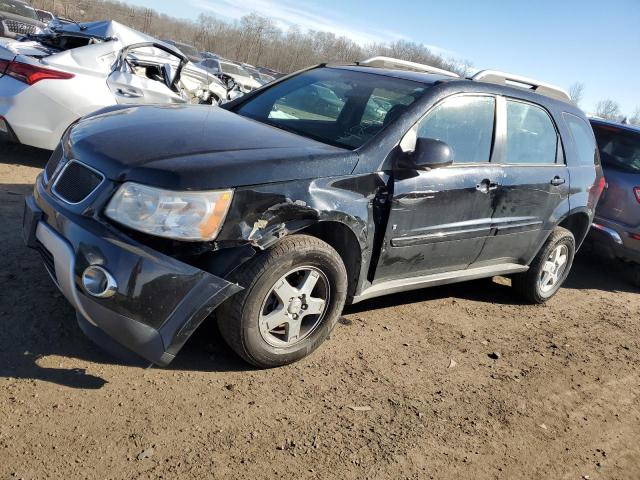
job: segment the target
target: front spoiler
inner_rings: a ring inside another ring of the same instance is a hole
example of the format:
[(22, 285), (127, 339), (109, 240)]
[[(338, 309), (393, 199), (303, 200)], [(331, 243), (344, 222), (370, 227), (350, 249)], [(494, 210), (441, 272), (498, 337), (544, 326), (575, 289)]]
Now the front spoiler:
[[(33, 196), (26, 199), (23, 229), (26, 244), (39, 250), (49, 273), (59, 289), (76, 310), (80, 326), (87, 335), (102, 346), (113, 352), (101, 332), (130, 351), (150, 362), (162, 366), (168, 365), (195, 330), (216, 307), (243, 288), (237, 285), (138, 244), (124, 241), (124, 235), (113, 239), (106, 229), (103, 236), (82, 228), (57, 210), (39, 193), (37, 203)], [(81, 272), (89, 265), (102, 265), (117, 279), (118, 287), (116, 295), (108, 299), (93, 298), (83, 291), (80, 280)]]

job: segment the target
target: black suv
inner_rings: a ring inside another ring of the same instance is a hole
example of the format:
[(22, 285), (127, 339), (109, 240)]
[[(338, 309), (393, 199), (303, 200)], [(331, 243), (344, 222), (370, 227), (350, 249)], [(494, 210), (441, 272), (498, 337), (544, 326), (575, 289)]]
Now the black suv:
[(207, 106), (118, 106), (94, 113), (70, 128), (36, 183), (33, 196), (27, 198), (23, 226), (26, 244), (39, 250), (50, 275), (76, 310), (82, 330), (106, 349), (124, 348), (158, 365), (167, 365), (205, 318), (215, 313), (223, 338), (246, 360), (262, 368), (285, 364), (307, 356), (327, 338), (345, 305), (385, 294), (497, 275), (511, 275), (514, 289), (530, 302), (542, 303), (553, 295), (567, 277), (576, 251), (588, 231), (604, 183), (594, 136), (585, 116), (560, 89), (531, 80), (486, 70), (469, 79), (426, 66), (381, 57), (355, 65), (319, 66), (288, 76), (219, 108)]

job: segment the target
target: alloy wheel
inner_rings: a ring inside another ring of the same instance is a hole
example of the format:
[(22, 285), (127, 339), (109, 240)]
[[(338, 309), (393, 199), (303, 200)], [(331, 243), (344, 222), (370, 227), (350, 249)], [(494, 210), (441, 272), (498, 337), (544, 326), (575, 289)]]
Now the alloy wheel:
[(265, 342), (274, 347), (283, 348), (293, 346), (313, 333), (321, 323), (327, 311), (330, 300), (330, 286), (326, 275), (316, 267), (304, 266), (291, 270), (276, 281), (264, 300), (260, 311), (259, 324), (259, 330)]
[(569, 251), (567, 246), (563, 244), (559, 244), (553, 249), (545, 262), (541, 271), (538, 282), (540, 291), (545, 294), (551, 292), (563, 278), (566, 269), (568, 265), (569, 255)]

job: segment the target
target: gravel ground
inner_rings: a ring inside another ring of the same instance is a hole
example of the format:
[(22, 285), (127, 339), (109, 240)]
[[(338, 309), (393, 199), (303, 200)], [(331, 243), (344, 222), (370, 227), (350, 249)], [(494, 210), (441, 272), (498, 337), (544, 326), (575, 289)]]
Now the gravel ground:
[(329, 341), (311, 357), (293, 366), (263, 371), (250, 369), (219, 340), (213, 321), (199, 329), (169, 369), (142, 369), (122, 364), (97, 350), (78, 330), (72, 309), (49, 280), (36, 252), (23, 247), (21, 236), (22, 196), (28, 192), (48, 153), (0, 143), (0, 478), (191, 478), (400, 479), (447, 478), (640, 479), (640, 298), (618, 267), (581, 255), (565, 287), (545, 306), (524, 306), (512, 297), (506, 280), (486, 280), (382, 298), (349, 308)]

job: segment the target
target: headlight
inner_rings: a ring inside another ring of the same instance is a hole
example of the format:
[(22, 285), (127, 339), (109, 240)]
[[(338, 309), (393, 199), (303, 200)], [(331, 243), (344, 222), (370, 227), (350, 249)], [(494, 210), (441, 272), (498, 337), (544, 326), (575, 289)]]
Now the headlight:
[(153, 235), (181, 240), (208, 241), (215, 239), (223, 223), (233, 196), (233, 190), (205, 191), (173, 191), (156, 188), (130, 182), (127, 182), (120, 187), (107, 206), (105, 213), (111, 219), (130, 228)]

